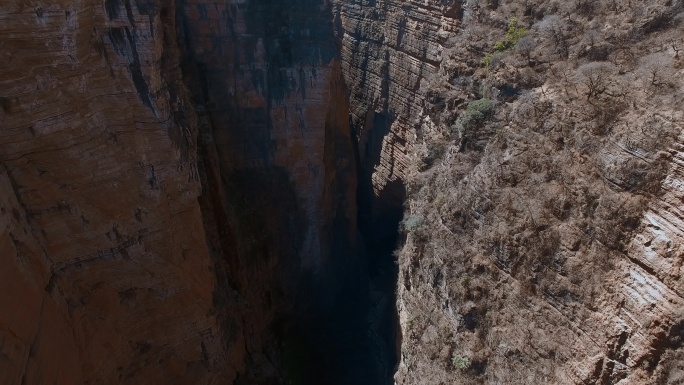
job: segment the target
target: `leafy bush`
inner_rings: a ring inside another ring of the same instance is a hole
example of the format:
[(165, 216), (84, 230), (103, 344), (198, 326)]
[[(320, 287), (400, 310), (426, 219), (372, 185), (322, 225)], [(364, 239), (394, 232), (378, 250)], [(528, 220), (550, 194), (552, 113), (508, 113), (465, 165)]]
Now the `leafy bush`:
[(493, 111), (493, 104), (492, 100), (486, 98), (483, 98), (470, 102), (467, 107), (467, 112), (476, 113), (480, 114), (486, 118), (490, 117)]
[(502, 52), (516, 45), (521, 38), (527, 34), (527, 29), (524, 27), (518, 25), (518, 21), (516, 18), (512, 18), (509, 22), (507, 31), (504, 40), (496, 42), (494, 46), (494, 52)]
[(469, 358), (465, 356), (454, 353), (452, 357), (452, 364), (454, 368), (461, 370), (465, 370), (469, 368), (471, 364), (471, 362)]
[(422, 226), (423, 222), (423, 218), (421, 216), (415, 215), (410, 215), (403, 221), (404, 229), (407, 231), (414, 231), (418, 229)]
[(464, 129), (468, 130), (479, 126), (487, 119), (491, 117), (493, 110), (493, 103), (490, 99), (482, 98), (483, 99), (476, 100), (469, 103), (465, 112), (461, 120)]
[(485, 67), (490, 67), (492, 63), (493, 59), (493, 54), (491, 53), (489, 53), (485, 55), (482, 60), (482, 65)]
[(492, 116), (494, 104), (492, 100), (486, 98), (482, 98), (471, 102), (467, 106), (466, 110), (452, 128), (452, 132), (458, 135), (461, 140), (465, 138), (471, 137), (477, 128), (483, 125), (484, 122)]
[(492, 62), (493, 56), (498, 53), (501, 53), (515, 46), (528, 32), (526, 28), (518, 25), (518, 21), (516, 18), (512, 18), (509, 22), (507, 31), (504, 40), (498, 41), (494, 44), (492, 52), (485, 55), (481, 62), (485, 67), (489, 67)]

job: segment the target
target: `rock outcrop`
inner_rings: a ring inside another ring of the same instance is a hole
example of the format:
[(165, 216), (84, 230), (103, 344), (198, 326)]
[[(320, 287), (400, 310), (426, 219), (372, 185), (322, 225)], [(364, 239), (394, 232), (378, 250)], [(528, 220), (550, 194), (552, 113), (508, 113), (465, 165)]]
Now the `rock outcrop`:
[(350, 117), (355, 136), (361, 170), (360, 183), (375, 199), (360, 210), (361, 215), (370, 216), (369, 223), (374, 223), (384, 216), (383, 212), (402, 207), (405, 196), (403, 185), (406, 181), (417, 128), (421, 124), (422, 104), (425, 89), (420, 87), (438, 71), (441, 57), (440, 33), (453, 29), (457, 22), (454, 12), (449, 13), (450, 7), (418, 1), (383, 1), (369, 3), (364, 1), (335, 2), (334, 11), (342, 46), (341, 51), (344, 72), (350, 92)]
[[(357, 232), (356, 160), (350, 131), (348, 93), (338, 52), (330, 5), (319, 1), (188, 2), (110, 0), (63, 4), (8, 2), (0, 9), (2, 52), (7, 58), (1, 90), (3, 129), (1, 141), (3, 239), (2, 324), (3, 383), (153, 383), (262, 383), (288, 380), (310, 383), (375, 383), (390, 378), (393, 364), (380, 371), (376, 362), (394, 350), (393, 338), (368, 337), (371, 281)], [(383, 321), (394, 302), (383, 296), (382, 311), (372, 316)], [(385, 290), (393, 290), (393, 282), (385, 282)]]
[(2, 267), (0, 274), (0, 380), (3, 384), (74, 383), (223, 383), (230, 376), (218, 321), (213, 311), (212, 296), (216, 282), (207, 248), (197, 196), (201, 193), (196, 163), (196, 119), (181, 81), (174, 27), (175, 9), (173, 2), (109, 1), (39, 2), (8, 1), (0, 5), (0, 52), (4, 58), (1, 73), (0, 197), (1, 207), (0, 255)]

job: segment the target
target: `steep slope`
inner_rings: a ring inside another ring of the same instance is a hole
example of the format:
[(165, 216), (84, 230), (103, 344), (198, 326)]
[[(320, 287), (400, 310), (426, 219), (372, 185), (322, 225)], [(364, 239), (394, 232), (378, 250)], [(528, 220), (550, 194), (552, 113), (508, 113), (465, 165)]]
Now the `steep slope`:
[[(349, 125), (347, 91), (341, 71), (329, 7), (317, 1), (303, 0), (285, 3), (280, 1), (188, 2), (183, 5), (184, 72), (200, 117), (203, 184), (202, 206), (213, 255), (217, 261), (220, 289), (217, 293), (217, 306), (232, 341), (246, 341), (246, 370), (237, 383), (262, 383), (289, 380), (301, 383), (378, 383), (392, 376), (376, 369), (376, 358), (381, 360), (387, 347), (374, 345), (369, 339), (366, 316), (371, 306), (368, 295), (370, 281), (363, 256), (363, 245), (357, 241), (356, 206), (356, 168)], [(241, 322), (233, 321), (237, 297), (248, 304)]]
[(196, 121), (180, 82), (173, 25), (174, 9), (173, 3), (99, 1), (35, 3), (7, 1), (0, 5), (0, 48), (4, 64), (0, 70), (0, 94), (2, 98), (0, 148), (1, 245), (0, 300), (0, 382), (4, 384), (73, 383), (213, 383), (230, 377), (217, 319), (212, 313), (212, 295), (215, 283), (196, 197), (201, 192), (195, 161)]
[(566, 4), (549, 0), (529, 3), (468, 2), (463, 9), (463, 18), (455, 33), (444, 33), (441, 67), (425, 94), (422, 124), (416, 132), (405, 227), (409, 237), (399, 256), (399, 302), (402, 330), (402, 361), (396, 378), (398, 383), (474, 383), (634, 384), (677, 383), (681, 381), (682, 301), (677, 200), (679, 195), (679, 137), (683, 117), (677, 106), (681, 98), (681, 3), (665, 2), (632, 7), (627, 2)]

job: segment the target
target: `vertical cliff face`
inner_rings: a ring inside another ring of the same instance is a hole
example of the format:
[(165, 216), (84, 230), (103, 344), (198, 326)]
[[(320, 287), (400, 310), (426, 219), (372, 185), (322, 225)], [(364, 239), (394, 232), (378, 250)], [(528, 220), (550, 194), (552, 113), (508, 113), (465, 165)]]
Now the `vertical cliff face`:
[(0, 70), (1, 123), (0, 148), (0, 256), (2, 267), (0, 276), (0, 382), (10, 384), (64, 383), (212, 383), (229, 377), (221, 336), (211, 301), (215, 283), (196, 196), (201, 192), (195, 161), (197, 125), (178, 72), (174, 24), (174, 5), (170, 2), (121, 1), (111, 0), (71, 2), (4, 2), (0, 7), (0, 51), (4, 64)]
[[(363, 265), (356, 242), (355, 166), (348, 123), (347, 92), (340, 68), (329, 10), (325, 4), (317, 1), (298, 1), (287, 3), (275, 1), (221, 2), (193, 1), (181, 6), (184, 50), (184, 71), (196, 105), (201, 114), (201, 145), (204, 186), (201, 202), (208, 229), (217, 228), (209, 240), (221, 276), (218, 307), (226, 323), (226, 332), (234, 337), (228, 343), (242, 350), (241, 339), (246, 343), (246, 367), (239, 381), (246, 383), (273, 381), (284, 378), (307, 383), (352, 381), (353, 372), (332, 374), (331, 368), (347, 348), (335, 342), (333, 330), (342, 331), (345, 318), (351, 323), (364, 321), (355, 315), (368, 306), (362, 299), (367, 278), (363, 277)], [(241, 321), (234, 322), (235, 295), (245, 299), (249, 307)], [(360, 290), (349, 290), (352, 280), (357, 277)], [(342, 312), (342, 307), (350, 307), (351, 320)], [(351, 349), (363, 355), (363, 350), (353, 342)], [(354, 341), (363, 330), (359, 328), (349, 340)]]
[[(291, 223), (289, 227), (294, 233), (287, 235), (292, 241), (291, 250), (283, 251), (299, 258), (302, 265), (314, 270), (324, 261), (317, 258), (322, 253), (324, 240), (323, 227), (332, 218), (321, 205), (325, 195), (325, 151), (327, 134), (345, 135), (346, 119), (339, 122), (327, 121), (334, 101), (344, 106), (344, 89), (333, 89), (333, 79), (339, 74), (331, 25), (326, 11), (320, 9), (317, 1), (301, 1), (291, 4), (263, 1), (233, 2), (191, 1), (182, 6), (187, 58), (195, 68), (197, 77), (195, 93), (202, 98), (212, 130), (210, 139), (217, 152), (219, 164), (227, 182), (240, 189), (242, 183), (234, 183), (253, 171), (257, 174), (250, 178), (255, 190), (260, 190), (259, 184), (266, 186), (275, 175), (258, 175), (258, 171), (267, 170), (271, 173), (281, 173), (290, 184), (280, 186), (298, 196), (299, 223)], [(242, 191), (243, 196), (255, 191)]]
[[(368, 226), (365, 232), (374, 233), (374, 223), (389, 218), (397, 223), (400, 219), (405, 195), (404, 187), (417, 128), (421, 122), (421, 112), (425, 89), (420, 86), (438, 70), (441, 56), (440, 33), (454, 27), (457, 13), (448, 12), (457, 5), (436, 4), (414, 1), (381, 1), (377, 2), (351, 1), (335, 3), (334, 11), (342, 44), (341, 51), (344, 72), (350, 89), (350, 117), (358, 150), (361, 176), (360, 181), (363, 196), (374, 197), (368, 202), (361, 202), (360, 215), (367, 217)], [(383, 234), (377, 233), (370, 238), (382, 238)]]
[[(220, 271), (218, 297), (245, 296), (251, 307), (245, 316), (247, 328), (229, 322), (235, 304), (218, 305), (227, 323), (226, 332), (241, 335), (247, 343), (245, 371), (239, 380), (249, 383), (286, 379), (307, 383), (383, 383), (390, 380), (394, 368), (395, 332), (393, 325), (394, 282), (390, 275), (369, 274), (366, 258), (378, 254), (365, 238), (358, 238), (357, 209), (357, 158), (349, 122), (347, 74), (338, 52), (340, 29), (335, 29), (330, 3), (315, 1), (252, 1), (244, 2), (189, 2), (183, 6), (184, 71), (201, 117), (201, 146), (205, 193), (200, 201), (210, 228), (219, 222), (218, 232), (209, 237)], [(390, 254), (395, 242), (391, 243), (383, 252)], [(358, 196), (366, 201), (371, 191)], [(393, 215), (402, 215), (395, 206)]]
[[(2, 135), (3, 258), (7, 258), (2, 301), (3, 310), (2, 371), (8, 383), (90, 383), (149, 382), (207, 383), (219, 382), (377, 383), (390, 377), (392, 365), (379, 371), (377, 363), (393, 351), (393, 337), (378, 337), (379, 320), (369, 327), (371, 279), (366, 270), (364, 243), (357, 241), (356, 164), (348, 120), (348, 93), (339, 59), (329, 4), (316, 2), (175, 2), (109, 0), (74, 4), (34, 6), (11, 2), (2, 5), (2, 48), (10, 65), (3, 68), (2, 117), (6, 129)], [(394, 306), (383, 297), (381, 319)]]
[(390, 379), (393, 367), (394, 329), (382, 336), (384, 321), (392, 317), (393, 301), (382, 292), (394, 290), (391, 280), (377, 288), (366, 267), (366, 243), (357, 235), (356, 159), (349, 122), (348, 95), (329, 3), (315, 1), (181, 2), (109, 0), (78, 3), (28, 6), (17, 1), (2, 5), (2, 49), (10, 64), (2, 69), (2, 182), (3, 258), (7, 258), (2, 301), (2, 371), (8, 383), (228, 382), (377, 383)]

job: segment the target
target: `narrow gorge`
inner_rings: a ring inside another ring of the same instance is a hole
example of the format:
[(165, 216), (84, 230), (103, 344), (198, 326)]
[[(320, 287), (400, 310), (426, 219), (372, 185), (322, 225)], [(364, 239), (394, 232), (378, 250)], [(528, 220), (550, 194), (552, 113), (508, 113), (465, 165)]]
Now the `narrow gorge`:
[[(387, 174), (388, 193), (377, 193), (372, 177), (381, 160), (382, 143), (389, 130), (388, 119), (377, 116), (383, 126), (360, 146), (354, 135), (374, 128), (350, 125), (349, 90), (345, 74), (351, 67), (339, 53), (344, 33), (341, 10), (317, 1), (192, 2), (107, 0), (73, 4), (28, 5), (17, 1), (3, 5), (1, 28), (10, 65), (3, 68), (3, 223), (7, 226), (2, 253), (10, 270), (5, 270), (2, 309), (17, 309), (3, 315), (3, 383), (258, 383), (390, 383), (397, 364), (396, 266), (393, 256), (404, 195), (398, 177)], [(359, 99), (355, 108), (375, 109)], [(379, 77), (385, 69), (369, 64)]]
[(5, 0), (0, 6), (0, 272), (0, 384), (354, 384), (677, 384), (684, 380), (684, 267), (681, 158), (684, 3), (679, 0), (633, 1), (477, 0)]

